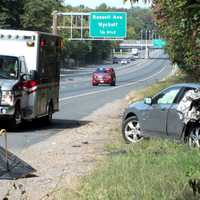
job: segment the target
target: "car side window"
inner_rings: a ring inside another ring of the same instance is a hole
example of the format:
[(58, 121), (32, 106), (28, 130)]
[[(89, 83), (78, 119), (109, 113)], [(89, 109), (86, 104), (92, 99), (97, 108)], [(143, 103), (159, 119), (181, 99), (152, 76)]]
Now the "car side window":
[(164, 91), (159, 94), (155, 97), (153, 99), (153, 104), (172, 104), (174, 101), (176, 97), (180, 90), (180, 88), (171, 88), (169, 89)]

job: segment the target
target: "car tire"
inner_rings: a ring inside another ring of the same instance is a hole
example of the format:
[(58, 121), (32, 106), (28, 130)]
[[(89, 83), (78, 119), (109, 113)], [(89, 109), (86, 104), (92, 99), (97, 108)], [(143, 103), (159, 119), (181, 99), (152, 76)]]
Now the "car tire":
[(91, 84), (94, 86), (98, 86), (98, 84), (93, 84), (95, 83)]
[(17, 105), (16, 103), (15, 110), (15, 111), (10, 123), (10, 128), (13, 130), (17, 129), (21, 124), (22, 122), (22, 114), (19, 103)]
[(143, 139), (143, 137), (141, 135), (140, 126), (139, 121), (136, 116), (133, 116), (128, 118), (123, 122), (122, 127), (122, 133), (123, 137), (127, 144), (128, 143), (136, 143)]
[(195, 126), (191, 126), (188, 131), (188, 133), (185, 139), (185, 141), (190, 148), (200, 148), (200, 125), (193, 125)]
[(116, 81), (114, 79), (110, 85), (112, 86), (116, 86)]

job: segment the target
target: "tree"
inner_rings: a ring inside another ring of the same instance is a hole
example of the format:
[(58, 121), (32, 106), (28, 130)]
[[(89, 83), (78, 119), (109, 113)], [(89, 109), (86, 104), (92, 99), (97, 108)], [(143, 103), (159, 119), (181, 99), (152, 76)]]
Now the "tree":
[(20, 17), (23, 13), (23, 10), (24, 0), (1, 0), (0, 9), (0, 28), (7, 29), (17, 29), (21, 28), (21, 24)]
[[(200, 74), (200, 16), (200, 1), (198, 0), (152, 0), (152, 5), (157, 25), (161, 34), (167, 41), (167, 51), (173, 63), (177, 63), (180, 68), (185, 71), (197, 77), (198, 81)], [(129, 0), (131, 2), (132, 6), (134, 2), (138, 2), (138, 0)], [(123, 1), (127, 2), (128, 0)]]
[(180, 68), (189, 73), (191, 73), (199, 79), (200, 71), (200, 11), (200, 2), (197, 0), (178, 0), (174, 1), (164, 0), (154, 0), (153, 7), (157, 23), (163, 37), (167, 39), (167, 50), (170, 57), (173, 62), (178, 64)]
[(86, 55), (87, 55), (89, 51), (89, 47), (87, 42), (83, 41), (72, 41), (70, 47), (71, 45), (71, 58), (74, 58), (78, 65), (81, 64), (85, 64), (86, 62)]
[[(130, 28), (135, 30), (134, 38), (133, 36), (132, 39), (140, 39), (141, 30), (152, 30), (156, 29), (155, 23), (154, 21), (153, 14), (152, 10), (149, 9), (135, 8), (134, 7), (128, 10), (128, 17), (127, 21), (128, 33)], [(128, 38), (130, 38), (129, 36), (128, 34)]]
[(60, 9), (63, 1), (61, 0), (1, 0), (0, 9), (0, 28), (8, 29), (22, 29), (33, 30), (46, 31), (50, 31), (52, 22), (52, 18), (51, 14), (54, 9)]
[(127, 34), (127, 39), (135, 39), (136, 38), (136, 34), (135, 29), (134, 27), (128, 27)]
[(21, 19), (22, 20), (23, 28), (29, 30), (35, 30), (51, 32), (52, 19), (52, 15), (51, 15), (54, 10), (59, 10), (57, 9), (61, 8), (61, 3), (60, 1), (52, 0), (26, 0), (25, 4), (24, 5), (24, 14)]
[[(134, 3), (136, 3), (140, 1), (141, 0), (123, 0), (124, 3), (129, 2), (130, 2), (132, 7), (133, 7)], [(151, 0), (142, 0), (144, 3), (151, 2)]]

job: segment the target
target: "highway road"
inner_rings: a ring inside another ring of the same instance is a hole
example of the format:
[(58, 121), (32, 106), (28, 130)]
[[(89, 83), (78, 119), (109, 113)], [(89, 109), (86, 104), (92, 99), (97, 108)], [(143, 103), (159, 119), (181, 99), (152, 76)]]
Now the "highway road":
[(16, 132), (9, 132), (8, 135), (9, 146), (11, 150), (16, 153), (21, 151), (29, 146), (51, 137), (53, 135), (57, 134), (64, 129), (69, 129), (80, 125), (79, 120), (84, 123), (83, 118), (87, 116), (105, 104), (123, 98), (131, 91), (143, 88), (162, 79), (171, 73), (172, 69), (170, 61), (166, 58), (168, 57), (158, 50), (154, 52), (154, 59), (138, 59), (126, 65), (114, 64), (105, 64), (115, 68), (117, 80), (115, 87), (111, 86), (103, 85), (93, 87), (91, 83), (91, 75), (97, 66), (93, 66), (84, 69), (82, 68), (74, 70), (62, 70), (60, 84), (60, 111), (53, 115), (54, 120), (51, 125), (46, 126), (41, 123), (27, 123)]

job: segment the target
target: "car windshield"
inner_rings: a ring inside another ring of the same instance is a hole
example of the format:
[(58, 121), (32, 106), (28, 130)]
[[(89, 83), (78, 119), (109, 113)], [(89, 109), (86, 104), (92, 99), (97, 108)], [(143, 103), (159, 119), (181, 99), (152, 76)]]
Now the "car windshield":
[(106, 72), (105, 68), (97, 68), (96, 71), (98, 73), (105, 73)]
[(7, 56), (0, 56), (0, 78), (7, 79), (17, 79), (18, 75), (19, 63), (17, 57)]

